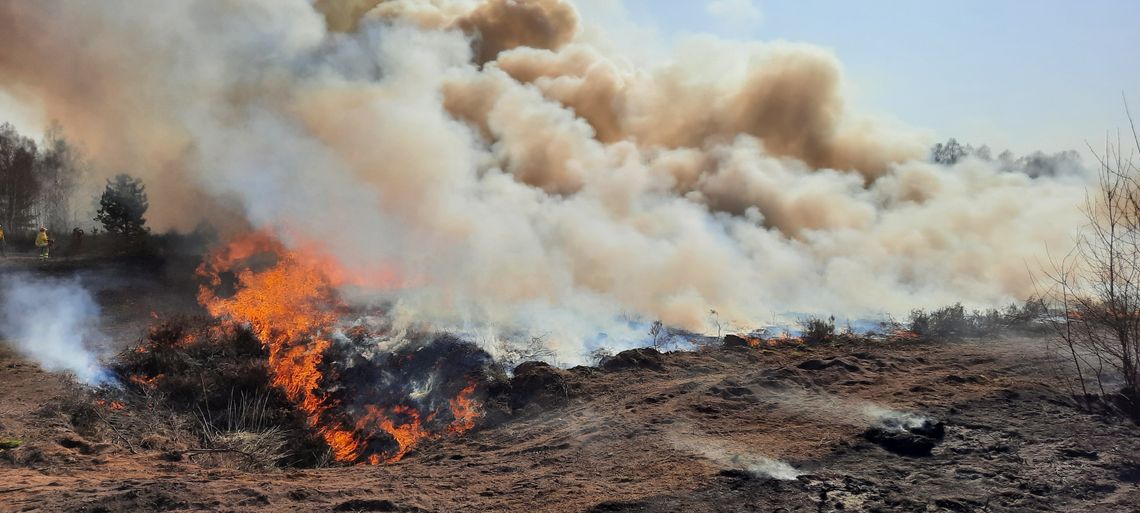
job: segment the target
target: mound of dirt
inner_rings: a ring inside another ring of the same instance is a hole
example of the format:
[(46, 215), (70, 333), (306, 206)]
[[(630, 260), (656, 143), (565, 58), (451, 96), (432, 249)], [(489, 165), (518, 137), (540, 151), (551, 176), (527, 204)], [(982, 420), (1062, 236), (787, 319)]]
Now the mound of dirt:
[(606, 360), (602, 365), (603, 369), (609, 371), (617, 371), (631, 369), (648, 369), (656, 371), (663, 371), (665, 358), (664, 355), (655, 349), (651, 348), (640, 348), (623, 351)]
[(750, 348), (751, 346), (748, 340), (737, 335), (729, 334), (724, 336), (722, 343), (722, 347), (727, 348)]
[(544, 362), (524, 362), (515, 368), (510, 382), (509, 403), (512, 409), (517, 411), (532, 406), (542, 409), (549, 409), (565, 405), (571, 399), (568, 384), (569, 372), (555, 368)]
[(932, 419), (917, 419), (891, 418), (883, 420), (863, 433), (863, 437), (893, 453), (906, 456), (931, 456), (933, 448), (942, 441), (945, 435), (945, 427), (943, 423)]
[(851, 373), (857, 373), (862, 372), (862, 368), (850, 359), (844, 358), (834, 358), (825, 360), (817, 359), (813, 359), (805, 361), (797, 365), (798, 368), (811, 371), (816, 371), (830, 369), (836, 369)]

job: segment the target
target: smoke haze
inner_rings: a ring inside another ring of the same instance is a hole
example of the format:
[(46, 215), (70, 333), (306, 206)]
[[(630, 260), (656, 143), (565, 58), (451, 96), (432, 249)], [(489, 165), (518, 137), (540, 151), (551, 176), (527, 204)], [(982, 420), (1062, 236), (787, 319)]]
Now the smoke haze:
[(684, 42), (662, 63), (640, 66), (596, 41), (599, 29), (563, 0), (316, 0), (171, 0), (142, 7), (132, 1), (73, 2), (46, 0), (0, 4), (0, 69), (6, 94), (43, 104), (45, 117), (59, 119), (109, 173), (126, 170), (145, 178), (155, 229), (188, 229), (207, 217), (224, 229), (267, 228), (292, 246), (311, 248), (335, 260), (366, 294), (395, 302), (397, 318), (460, 331), (542, 333), (565, 360), (574, 361), (604, 331), (613, 347), (631, 344), (644, 334), (634, 319), (704, 331), (715, 309), (722, 320), (743, 327), (784, 311), (863, 315), (948, 304), (988, 305), (1026, 298), (1034, 290), (1025, 269), (1046, 246), (1066, 247), (1081, 219), (1082, 176), (1063, 173), (1007, 173), (996, 163), (971, 158), (950, 167), (928, 164), (924, 137), (846, 108), (842, 66), (829, 51), (805, 44), (732, 42), (699, 35)]

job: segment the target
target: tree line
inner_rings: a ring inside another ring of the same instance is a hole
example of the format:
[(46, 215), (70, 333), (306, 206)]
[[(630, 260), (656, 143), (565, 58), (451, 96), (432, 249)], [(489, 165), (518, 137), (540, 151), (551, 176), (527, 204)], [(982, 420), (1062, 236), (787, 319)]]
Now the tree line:
[(1015, 155), (1011, 150), (1004, 150), (995, 156), (993, 151), (988, 145), (976, 146), (961, 143), (954, 138), (950, 138), (946, 143), (937, 143), (930, 150), (928, 160), (932, 163), (945, 166), (953, 166), (970, 157), (995, 166), (1003, 172), (1015, 172), (1024, 174), (1034, 178), (1057, 176), (1085, 175), (1086, 170), (1079, 153), (1071, 150), (1050, 154), (1038, 151), (1022, 156)]
[[(92, 168), (79, 148), (64, 137), (62, 127), (57, 123), (52, 123), (38, 142), (22, 134), (9, 122), (0, 125), (0, 226), (9, 234), (29, 233), (43, 226), (51, 233), (63, 234), (95, 222), (108, 233), (134, 240), (147, 234), (144, 214), (149, 207), (144, 184), (139, 180), (123, 173), (108, 181), (101, 195), (93, 198), (87, 197), (80, 190)], [(93, 218), (86, 217), (93, 205), (82, 205), (84, 199), (96, 202), (97, 210)]]
[(14, 233), (33, 230), (40, 226), (61, 232), (79, 224), (75, 202), (77, 190), (89, 168), (78, 148), (64, 138), (62, 129), (58, 123), (52, 123), (38, 142), (20, 133), (9, 123), (0, 124), (0, 223), (6, 231)]

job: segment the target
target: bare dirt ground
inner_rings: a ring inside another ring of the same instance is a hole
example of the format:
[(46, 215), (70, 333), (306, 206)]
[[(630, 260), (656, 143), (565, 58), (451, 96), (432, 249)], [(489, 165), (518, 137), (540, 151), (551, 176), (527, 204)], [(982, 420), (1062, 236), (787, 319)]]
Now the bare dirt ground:
[[(559, 389), (540, 395), (513, 416), (477, 428), (464, 436), (425, 443), (401, 462), (392, 465), (253, 472), (203, 466), (188, 457), (177, 461), (138, 442), (147, 433), (119, 430), (135, 411), (98, 408), (96, 418), (72, 419), (60, 405), (85, 398), (66, 378), (46, 373), (9, 350), (0, 351), (0, 438), (21, 440), (20, 448), (0, 450), (0, 511), (41, 512), (196, 511), (268, 512), (289, 511), (716, 512), (777, 511), (1140, 511), (1140, 428), (1122, 419), (1082, 413), (1058, 391), (1051, 364), (1036, 339), (1002, 338), (951, 343), (874, 343), (769, 349), (726, 349), (626, 359), (609, 369), (582, 368), (555, 372)], [(945, 422), (946, 435), (929, 456), (900, 456), (866, 440), (861, 434), (887, 409), (923, 414)], [(106, 288), (97, 294), (125, 338), (155, 309), (189, 309), (162, 286), (141, 287), (138, 283), (128, 289)]]

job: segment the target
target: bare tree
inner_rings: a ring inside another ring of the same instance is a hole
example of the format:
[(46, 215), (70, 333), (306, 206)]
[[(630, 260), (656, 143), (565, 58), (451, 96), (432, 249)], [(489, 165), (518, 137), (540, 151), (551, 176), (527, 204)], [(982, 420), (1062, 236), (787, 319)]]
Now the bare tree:
[(34, 207), (38, 198), (39, 182), (36, 172), (37, 148), (32, 140), (19, 134), (11, 124), (0, 125), (0, 223), (9, 231), (23, 230), (33, 228), (36, 220)]
[(74, 203), (78, 197), (77, 189), (82, 180), (85, 169), (82, 155), (78, 148), (66, 140), (61, 125), (57, 122), (53, 122), (46, 131), (40, 145), (41, 150), (37, 163), (36, 173), (40, 184), (36, 208), (36, 216), (40, 223), (55, 232), (69, 231), (77, 222)]
[(717, 340), (721, 339), (722, 335), (722, 326), (718, 311), (714, 309), (710, 309), (709, 312), (712, 322), (717, 328)]
[(652, 323), (649, 332), (652, 342), (652, 348), (659, 350), (664, 350), (671, 344), (675, 343), (675, 339), (676, 333), (669, 328), (663, 325), (662, 321), (658, 320)]
[(546, 344), (547, 334), (532, 336), (525, 341), (520, 342), (512, 340), (500, 340), (497, 344), (497, 352), (496, 359), (505, 365), (508, 369), (529, 361), (543, 361), (557, 366), (557, 353)]
[(611, 358), (613, 357), (613, 353), (608, 347), (599, 347), (585, 354), (586, 360), (591, 365), (597, 367), (602, 365)]
[(1066, 356), (1075, 369), (1076, 383), (1071, 385), (1074, 393), (1079, 392), (1085, 403), (1091, 407), (1093, 396), (1088, 387), (1096, 387), (1096, 396), (1117, 398), (1117, 403), (1134, 415), (1140, 414), (1140, 168), (1135, 160), (1140, 149), (1140, 141), (1126, 103), (1125, 108), (1131, 127), (1132, 141), (1122, 144), (1119, 134), (1115, 143), (1109, 141), (1101, 152), (1090, 147), (1099, 164), (1099, 181), (1095, 190), (1087, 194), (1083, 210), (1088, 222), (1071, 252), (1059, 259), (1050, 258), (1050, 270), (1046, 273), (1048, 288), (1046, 299), (1061, 311), (1052, 318), (1052, 324)]

